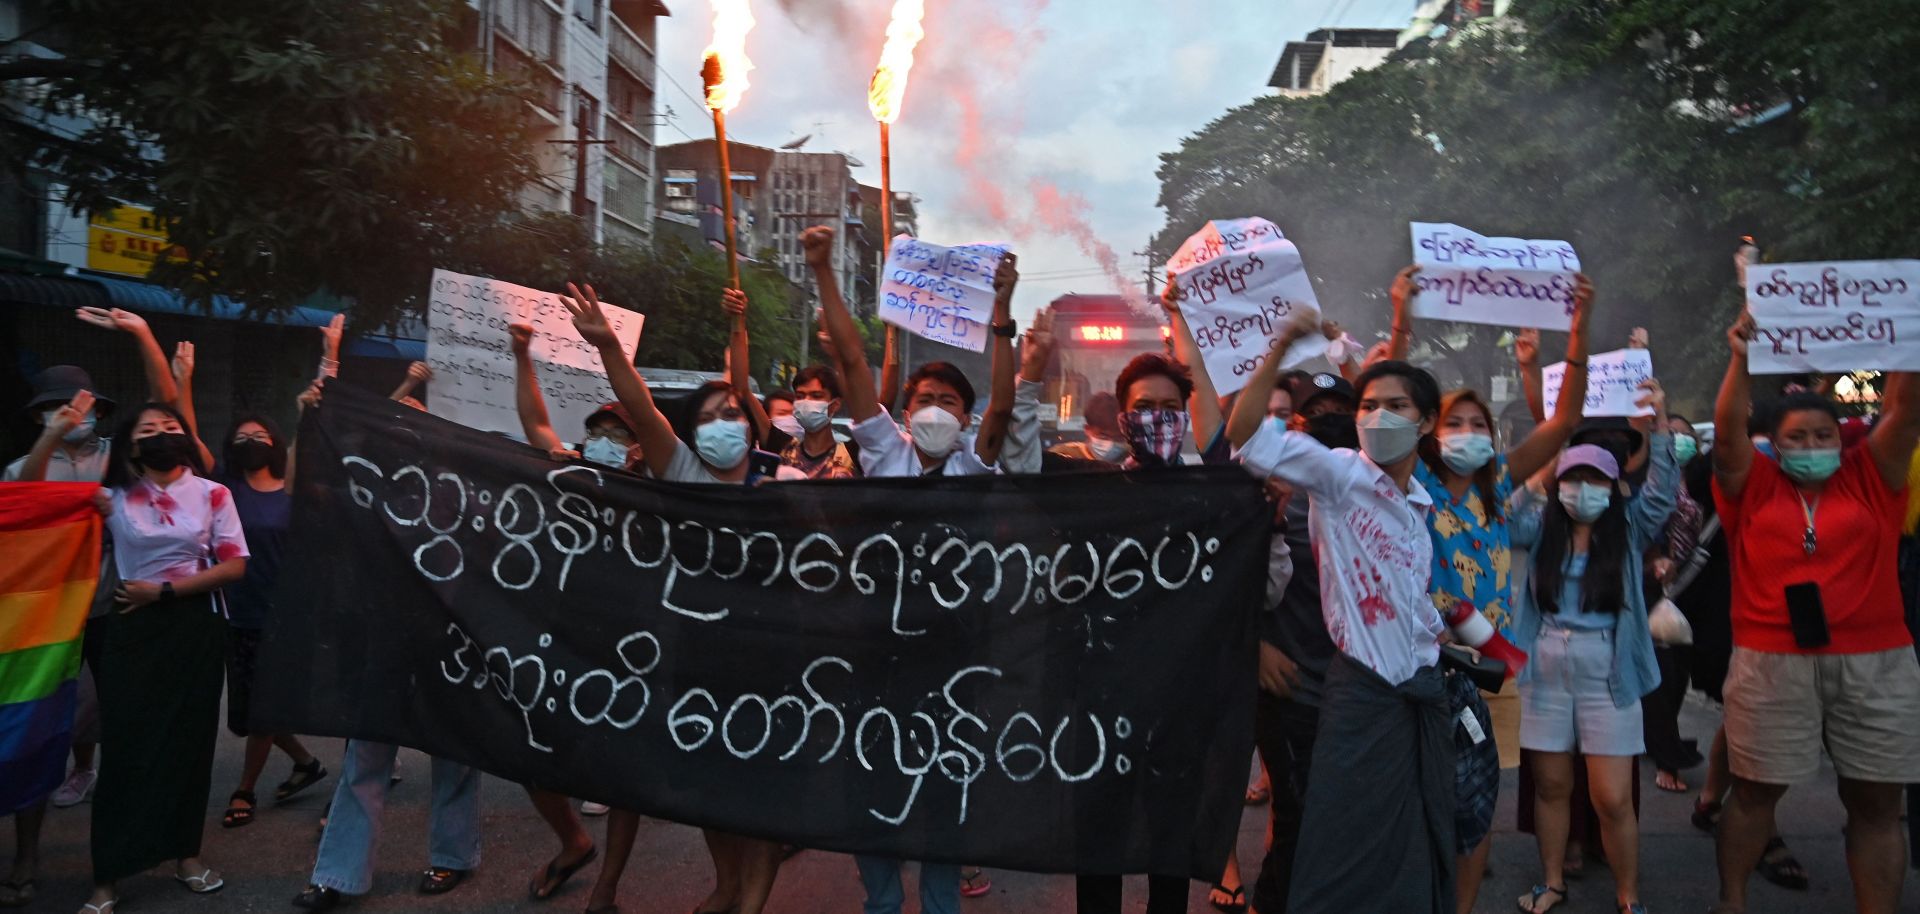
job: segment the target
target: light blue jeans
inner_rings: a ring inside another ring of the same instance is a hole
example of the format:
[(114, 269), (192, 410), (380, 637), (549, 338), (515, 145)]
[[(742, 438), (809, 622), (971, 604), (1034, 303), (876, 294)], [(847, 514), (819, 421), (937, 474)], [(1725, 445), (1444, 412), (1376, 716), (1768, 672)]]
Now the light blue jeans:
[[(348, 743), (343, 767), (334, 795), (326, 829), (322, 835), (311, 883), (350, 895), (366, 894), (372, 887), (373, 856), (398, 750), (394, 745), (353, 740)], [(456, 763), (434, 757), (431, 767), (432, 792), (429, 866), (463, 871), (475, 869), (480, 861), (479, 804), (480, 772)]]
[[(854, 857), (866, 892), (863, 914), (901, 914), (904, 900), (901, 876), (903, 863), (897, 860), (860, 855)], [(960, 903), (960, 867), (949, 864), (921, 863), (919, 886), (922, 914), (958, 914)]]

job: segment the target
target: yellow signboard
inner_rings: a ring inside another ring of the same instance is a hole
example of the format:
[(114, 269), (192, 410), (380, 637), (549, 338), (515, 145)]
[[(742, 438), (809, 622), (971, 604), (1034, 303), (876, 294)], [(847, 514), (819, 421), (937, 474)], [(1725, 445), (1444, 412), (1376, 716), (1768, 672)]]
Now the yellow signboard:
[(106, 212), (94, 214), (89, 221), (88, 269), (145, 277), (158, 260), (174, 256), (174, 247), (167, 239), (159, 221), (149, 209), (122, 205)]

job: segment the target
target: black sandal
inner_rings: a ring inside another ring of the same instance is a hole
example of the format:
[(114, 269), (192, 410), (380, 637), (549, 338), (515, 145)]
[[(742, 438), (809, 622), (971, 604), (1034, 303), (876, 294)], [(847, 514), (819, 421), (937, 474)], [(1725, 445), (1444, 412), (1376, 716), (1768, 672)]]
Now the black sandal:
[(559, 863), (559, 858), (549, 862), (541, 879), (530, 884), (529, 889), (530, 898), (535, 901), (548, 900), (558, 893), (571, 878), (597, 858), (597, 847), (590, 847), (586, 853), (575, 862), (564, 866)]
[[(1209, 904), (1217, 910), (1231, 914), (1242, 914), (1248, 910), (1248, 906), (1244, 885), (1238, 888), (1230, 889), (1219, 883), (1211, 885)], [(1212, 895), (1216, 893), (1227, 896), (1230, 900), (1225, 904), (1213, 901)]]
[[(223, 815), (222, 824), (224, 828), (231, 829), (246, 826), (254, 820), (258, 799), (252, 791), (236, 790), (230, 796), (229, 805)], [(243, 801), (248, 805), (242, 806), (236, 804)]]
[(319, 912), (328, 911), (344, 903), (349, 897), (335, 889), (316, 885), (309, 885), (302, 893), (294, 898), (292, 903), (295, 907), (310, 911)]
[(438, 895), (447, 893), (458, 887), (468, 875), (467, 871), (438, 867), (429, 867), (423, 873), (418, 889), (421, 894)]
[(1767, 843), (1761, 860), (1756, 867), (1767, 881), (1777, 886), (1794, 891), (1807, 891), (1811, 883), (1804, 868), (1787, 847), (1781, 837), (1776, 836)]
[(1517, 905), (1519, 909), (1527, 914), (1544, 914), (1538, 905), (1541, 899), (1550, 895), (1557, 895), (1558, 899), (1545, 910), (1551, 910), (1567, 902), (1569, 897), (1565, 887), (1556, 888), (1542, 884), (1533, 887), (1528, 895), (1518, 900)]
[(1722, 809), (1722, 803), (1703, 800), (1696, 800), (1691, 820), (1694, 827), (1703, 832), (1710, 834), (1715, 834)]
[(287, 800), (328, 776), (328, 771), (322, 766), (318, 758), (314, 757), (303, 765), (296, 764), (293, 769), (293, 774), (276, 788), (275, 795), (276, 802), (283, 802)]

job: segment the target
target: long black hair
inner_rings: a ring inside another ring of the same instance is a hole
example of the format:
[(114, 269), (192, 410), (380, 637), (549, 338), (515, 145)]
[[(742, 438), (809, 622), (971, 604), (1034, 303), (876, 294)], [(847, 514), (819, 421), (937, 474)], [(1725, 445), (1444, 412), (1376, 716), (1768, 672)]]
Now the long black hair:
[(246, 473), (237, 467), (234, 436), (243, 425), (251, 423), (261, 426), (271, 438), (272, 448), (266, 468), (275, 479), (285, 479), (288, 456), (288, 446), (277, 424), (264, 414), (252, 413), (236, 417), (228, 434), (224, 440), (221, 459), (221, 466), (225, 474), (237, 480), (245, 477)]
[[(133, 484), (139, 476), (132, 463), (133, 433), (144, 413), (151, 411), (163, 413), (178, 421), (184, 433), (190, 427), (182, 413), (172, 406), (164, 403), (148, 402), (128, 412), (117, 427), (111, 443), (108, 466), (102, 484), (109, 488), (125, 488)], [(197, 446), (192, 448), (187, 465), (196, 475), (205, 476), (207, 472)]]
[[(1616, 487), (1609, 507), (1592, 526), (1586, 570), (1582, 582), (1582, 605), (1571, 611), (1618, 612), (1623, 608), (1625, 592), (1622, 573), (1629, 549), (1627, 499), (1619, 495)], [(1559, 486), (1566, 484), (1556, 480), (1549, 492), (1539, 542), (1534, 551), (1534, 564), (1531, 582), (1536, 603), (1542, 612), (1559, 612), (1562, 608), (1558, 606), (1574, 522), (1558, 498)]]

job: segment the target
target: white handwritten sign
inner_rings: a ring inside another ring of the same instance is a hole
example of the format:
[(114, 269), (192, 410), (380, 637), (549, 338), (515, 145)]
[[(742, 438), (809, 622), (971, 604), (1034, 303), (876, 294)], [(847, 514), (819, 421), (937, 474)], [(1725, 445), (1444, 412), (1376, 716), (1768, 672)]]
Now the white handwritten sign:
[(1749, 347), (1750, 370), (1759, 374), (1865, 370), (1920, 371), (1920, 260), (1797, 263), (1754, 265), (1747, 270), (1747, 299), (1759, 332)]
[(987, 336), (986, 324), (991, 320), (994, 295), (993, 281), (998, 265), (1007, 252), (1005, 245), (977, 244), (949, 247), (931, 244), (903, 234), (893, 238), (880, 290), (879, 317), (920, 337), (978, 352), (985, 351)]
[[(1589, 357), (1584, 414), (1589, 417), (1629, 417), (1650, 416), (1654, 414), (1651, 407), (1638, 407), (1637, 402), (1646, 394), (1638, 387), (1641, 383), (1654, 377), (1650, 351), (1645, 349), (1623, 349)], [(1557, 409), (1568, 363), (1561, 362), (1542, 370), (1543, 402), (1549, 413)]]
[[(534, 328), (530, 349), (553, 426), (562, 439), (577, 439), (587, 416), (613, 397), (598, 350), (577, 335), (568, 312), (554, 294), (509, 283), (435, 269), (429, 298), (427, 360), (435, 375), (430, 385), (432, 411), (439, 416), (480, 430), (521, 434), (522, 426), (515, 407), (515, 368), (509, 324), (523, 321)], [(601, 307), (630, 357), (640, 337), (644, 315), (603, 303)]]
[(1581, 268), (1573, 246), (1564, 241), (1536, 240), (1484, 236), (1452, 224), (1414, 222), (1411, 227), (1414, 262), (1423, 268), (1415, 280), (1420, 293), (1413, 302), (1412, 315), (1420, 318), (1565, 331), (1571, 329), (1575, 275)]
[[(1318, 302), (1296, 245), (1284, 239), (1273, 225), (1262, 218), (1213, 221), (1183, 244), (1168, 266), (1180, 310), (1193, 334), (1205, 368), (1219, 395), (1240, 391), (1301, 308), (1319, 314)], [(1317, 330), (1295, 343), (1283, 357), (1281, 368), (1293, 368), (1326, 354), (1328, 342)]]

